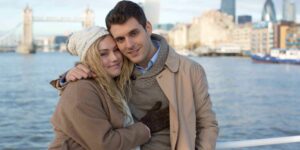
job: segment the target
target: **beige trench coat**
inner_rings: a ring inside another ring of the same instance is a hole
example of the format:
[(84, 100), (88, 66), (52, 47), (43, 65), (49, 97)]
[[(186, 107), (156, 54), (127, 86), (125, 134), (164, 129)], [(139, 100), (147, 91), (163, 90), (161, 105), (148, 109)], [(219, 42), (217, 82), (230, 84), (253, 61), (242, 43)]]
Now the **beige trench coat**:
[(105, 91), (93, 80), (79, 80), (81, 81), (72, 82), (68, 84), (62, 93), (58, 104), (51, 120), (55, 133), (55, 138), (49, 147), (50, 150), (60, 150), (64, 149), (79, 150), (83, 149), (88, 150), (128, 150), (145, 143), (150, 139), (147, 127), (142, 123), (136, 123), (125, 128), (123, 126), (124, 118), (120, 111), (118, 111)]
[(201, 150), (210, 150), (215, 149), (216, 140), (218, 135), (218, 124), (216, 120), (214, 112), (212, 110), (212, 104), (208, 92), (208, 86), (205, 73), (201, 65), (183, 56), (179, 55), (171, 48), (167, 45), (166, 41), (159, 36), (152, 34), (152, 38), (161, 41), (161, 50), (169, 49), (169, 53), (165, 65), (166, 67), (156, 78), (162, 90), (169, 100), (170, 110), (170, 130), (171, 146), (172, 150), (194, 150), (195, 148)]

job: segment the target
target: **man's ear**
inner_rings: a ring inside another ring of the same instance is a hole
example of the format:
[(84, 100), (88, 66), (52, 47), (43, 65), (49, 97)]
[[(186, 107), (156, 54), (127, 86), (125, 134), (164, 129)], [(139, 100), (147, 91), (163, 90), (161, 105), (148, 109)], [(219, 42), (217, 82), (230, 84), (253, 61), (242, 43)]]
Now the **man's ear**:
[(150, 22), (148, 20), (146, 23), (146, 30), (149, 35), (153, 34), (152, 33), (152, 26)]

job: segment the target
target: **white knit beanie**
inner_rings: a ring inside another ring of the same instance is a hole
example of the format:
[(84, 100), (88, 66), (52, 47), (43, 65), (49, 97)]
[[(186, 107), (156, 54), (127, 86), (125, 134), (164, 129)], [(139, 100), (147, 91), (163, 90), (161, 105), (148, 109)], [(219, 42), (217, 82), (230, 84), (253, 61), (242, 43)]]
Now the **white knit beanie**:
[(97, 26), (95, 26), (76, 32), (75, 32), (69, 37), (69, 41), (67, 43), (67, 50), (71, 55), (75, 55), (80, 57), (80, 61), (82, 61), (85, 57), (87, 51), (92, 44), (99, 38), (105, 35), (109, 34), (109, 33), (105, 28)]

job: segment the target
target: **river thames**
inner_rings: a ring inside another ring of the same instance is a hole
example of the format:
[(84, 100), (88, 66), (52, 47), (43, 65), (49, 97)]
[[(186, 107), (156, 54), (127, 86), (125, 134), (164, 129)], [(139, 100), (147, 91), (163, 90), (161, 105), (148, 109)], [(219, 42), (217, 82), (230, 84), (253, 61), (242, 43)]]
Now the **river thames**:
[[(283, 64), (269, 64), (253, 63), (250, 58), (234, 57), (191, 57), (205, 68), (209, 84), (209, 90), (213, 104), (213, 108), (216, 113), (220, 128), (218, 142), (290, 136), (300, 135), (300, 66)], [(0, 145), (0, 149), (15, 150), (19, 149), (32, 150), (46, 149), (53, 138), (52, 128), (49, 120), (54, 110), (59, 98), (56, 90), (50, 86), (49, 82), (68, 69), (72, 67), (78, 58), (65, 53), (56, 53), (39, 53), (32, 55), (21, 55), (14, 53), (0, 53)], [(287, 150), (292, 150), (300, 148), (300, 143), (288, 144), (258, 147), (248, 149), (257, 149), (266, 150), (270, 149)]]

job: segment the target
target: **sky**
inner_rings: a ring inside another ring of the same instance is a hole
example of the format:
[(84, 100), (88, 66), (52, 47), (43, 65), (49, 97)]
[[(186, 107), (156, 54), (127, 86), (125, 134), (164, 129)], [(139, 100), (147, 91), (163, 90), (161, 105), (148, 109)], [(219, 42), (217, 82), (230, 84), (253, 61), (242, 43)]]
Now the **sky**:
[[(33, 9), (33, 16), (65, 17), (77, 17), (82, 16), (84, 10), (88, 7), (94, 11), (95, 15), (95, 25), (105, 26), (104, 19), (109, 10), (119, 1), (117, 0), (0, 0), (0, 35), (10, 31), (22, 21), (22, 10), (28, 5)], [(193, 17), (200, 16), (205, 11), (213, 9), (217, 10), (220, 8), (221, 0), (160, 0), (160, 16), (159, 23), (190, 23)], [(34, 22), (34, 35), (43, 35), (66, 34), (75, 30), (80, 30), (82, 27), (80, 23), (49, 22)], [(241, 15), (251, 15), (254, 21), (260, 21), (262, 10), (265, 0), (236, 0), (236, 16)], [(276, 8), (277, 18), (281, 19), (282, 9), (282, 0), (273, 0)], [(296, 2), (296, 6), (298, 10), (297, 15), (297, 21), (300, 22), (300, 0), (293, 0)], [(132, 0), (135, 2), (144, 2), (144, 0)]]

